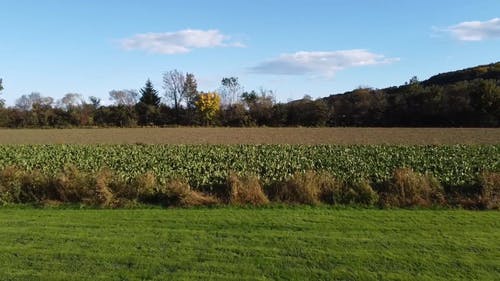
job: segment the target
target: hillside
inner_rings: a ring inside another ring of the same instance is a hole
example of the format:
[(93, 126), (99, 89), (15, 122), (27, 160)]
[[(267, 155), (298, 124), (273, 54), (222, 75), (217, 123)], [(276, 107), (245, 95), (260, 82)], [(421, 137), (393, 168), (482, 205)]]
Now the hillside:
[(476, 79), (493, 79), (500, 80), (500, 62), (496, 62), (491, 64), (478, 66), (450, 72), (443, 73), (433, 76), (426, 80), (421, 82), (424, 86), (435, 85), (440, 85), (451, 84), (456, 83), (462, 81), (470, 81)]
[(411, 80), (403, 85), (381, 89), (361, 88), (341, 94), (332, 95), (321, 100), (330, 108), (331, 115), (328, 123), (332, 126), (407, 126), (414, 127), (418, 126), (435, 127), (498, 127), (500, 123), (500, 62), (439, 74), (424, 81)]

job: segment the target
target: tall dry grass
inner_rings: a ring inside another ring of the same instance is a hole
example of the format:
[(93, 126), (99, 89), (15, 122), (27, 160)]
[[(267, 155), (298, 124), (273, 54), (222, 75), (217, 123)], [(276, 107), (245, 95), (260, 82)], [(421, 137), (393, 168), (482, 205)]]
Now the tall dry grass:
[(480, 192), (480, 200), (484, 207), (488, 209), (500, 209), (500, 172), (484, 172), (479, 176)]
[(55, 176), (48, 176), (37, 170), (28, 171), (12, 166), (0, 170), (0, 205), (8, 204), (29, 203), (39, 204), (70, 203), (113, 208), (141, 204), (154, 204), (168, 207), (173, 206), (187, 207), (192, 206), (204, 206), (224, 203), (232, 205), (264, 205), (274, 201), (289, 204), (339, 204), (374, 205), (378, 202), (381, 207), (402, 207), (459, 206), (465, 208), (475, 208), (500, 209), (500, 172), (484, 172), (479, 175), (477, 180), (473, 185), (460, 187), (449, 187), (445, 190), (431, 174), (424, 174), (405, 168), (395, 170), (391, 179), (381, 186), (377, 186), (377, 193), (367, 180), (340, 181), (328, 173), (311, 171), (296, 173), (289, 179), (264, 188), (256, 176), (229, 174), (226, 187), (221, 187), (216, 196), (193, 190), (186, 179), (174, 179), (160, 180), (151, 172), (142, 174), (130, 181), (126, 181), (107, 168), (95, 173), (83, 172), (73, 166), (68, 166)]
[(263, 188), (259, 180), (256, 176), (247, 175), (243, 176), (239, 176), (234, 173), (230, 173), (227, 180), (227, 187), (229, 191), (229, 198), (228, 203), (234, 205), (264, 205), (269, 203), (269, 200), (263, 190)]
[(380, 202), (382, 206), (397, 207), (410, 207), (415, 206), (428, 207), (434, 205), (443, 205), (446, 203), (444, 190), (443, 188), (436, 178), (429, 174), (424, 174), (418, 173), (408, 168), (401, 168), (394, 171), (391, 181), (389, 181), (380, 193)]

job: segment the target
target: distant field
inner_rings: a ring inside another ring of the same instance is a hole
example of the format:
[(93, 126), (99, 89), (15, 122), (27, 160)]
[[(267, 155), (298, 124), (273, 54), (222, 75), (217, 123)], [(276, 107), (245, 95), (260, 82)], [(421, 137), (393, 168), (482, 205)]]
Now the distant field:
[(74, 210), (54, 209), (0, 209), (0, 280), (245, 280), (498, 280), (500, 273), (500, 212), (486, 212), (451, 210), (444, 211), (344, 209), (302, 208), (246, 209), (231, 208), (211, 209)]
[(130, 128), (88, 129), (0, 129), (0, 144), (57, 144), (61, 143), (74, 144), (131, 144), (135, 143), (154, 144), (496, 144), (500, 143), (500, 128), (489, 129), (485, 128), (188, 128), (182, 127), (180, 128)]

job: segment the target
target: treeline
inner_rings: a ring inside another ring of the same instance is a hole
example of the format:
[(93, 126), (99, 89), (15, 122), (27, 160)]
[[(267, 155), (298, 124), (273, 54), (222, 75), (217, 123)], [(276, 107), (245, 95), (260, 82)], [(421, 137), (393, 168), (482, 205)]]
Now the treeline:
[(19, 128), (84, 127), (93, 126), (104, 127), (173, 126), (177, 125), (190, 126), (326, 126), (330, 112), (326, 102), (320, 99), (316, 100), (307, 97), (301, 100), (288, 103), (276, 103), (273, 92), (265, 89), (244, 91), (236, 77), (222, 78), (219, 91), (207, 92), (198, 91), (195, 75), (174, 70), (163, 74), (163, 96), (153, 85), (149, 79), (139, 91), (133, 90), (113, 90), (109, 92), (110, 105), (102, 105), (101, 100), (95, 96), (85, 99), (81, 94), (69, 93), (59, 100), (44, 96), (36, 92), (19, 97), (13, 107), (0, 106), (0, 127)]
[(340, 95), (331, 96), (325, 99), (329, 107), (334, 109), (329, 125), (338, 126), (382, 126), (429, 127), (498, 127), (500, 123), (500, 79), (486, 79), (479, 78), (468, 81), (462, 81), (450, 84), (440, 85), (433, 84), (428, 86), (415, 80), (403, 86), (379, 90), (373, 89), (359, 89)]
[(171, 126), (175, 125), (194, 126), (214, 125), (219, 126), (370, 126), (481, 127), (498, 127), (500, 123), (500, 62), (488, 65), (437, 75), (421, 82), (415, 77), (403, 86), (381, 89), (361, 88), (345, 93), (314, 100), (307, 96), (302, 99), (284, 103), (276, 102), (273, 92), (263, 89), (245, 92), (236, 77), (223, 78), (219, 90), (208, 93), (198, 91), (195, 75), (174, 70), (163, 74), (162, 96), (149, 79), (141, 90), (111, 90), (108, 95), (113, 105), (102, 105), (100, 99), (95, 97), (83, 98), (80, 94), (69, 93), (59, 100), (36, 93), (21, 96), (13, 107), (6, 107), (0, 98), (0, 127), (20, 128), (33, 127), (56, 127), (117, 126), (122, 127), (145, 126)]

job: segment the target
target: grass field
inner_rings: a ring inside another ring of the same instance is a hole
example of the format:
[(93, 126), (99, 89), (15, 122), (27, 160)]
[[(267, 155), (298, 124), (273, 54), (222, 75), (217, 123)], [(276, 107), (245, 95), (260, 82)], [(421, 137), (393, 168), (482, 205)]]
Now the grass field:
[(334, 209), (320, 207), (240, 209), (235, 208), (197, 209), (144, 209), (114, 210), (22, 209), (18, 207), (0, 209), (0, 280), (265, 280), (498, 280), (500, 273), (500, 212), (479, 212), (455, 210), (402, 210)]
[(0, 144), (57, 144), (61, 143), (84, 144), (132, 144), (136, 143), (155, 144), (290, 144), (496, 144), (500, 143), (500, 129), (496, 128), (489, 129), (485, 128), (126, 128), (110, 128), (108, 129), (0, 129)]

